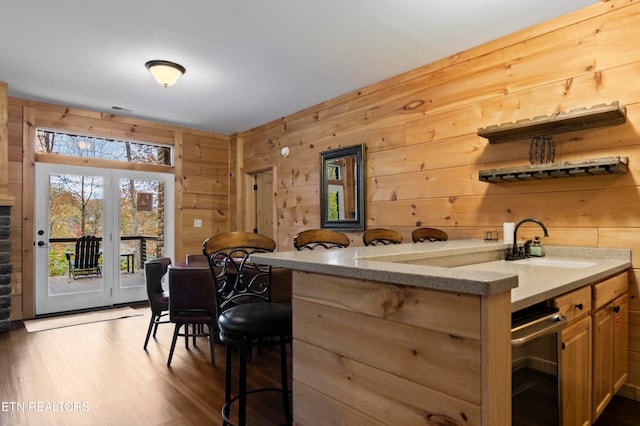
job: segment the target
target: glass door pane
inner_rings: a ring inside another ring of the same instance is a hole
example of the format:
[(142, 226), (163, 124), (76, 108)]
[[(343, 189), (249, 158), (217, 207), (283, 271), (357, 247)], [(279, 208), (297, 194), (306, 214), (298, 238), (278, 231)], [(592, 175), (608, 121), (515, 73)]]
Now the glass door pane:
[[(105, 284), (108, 274), (104, 269), (105, 262), (110, 258), (104, 254), (108, 246), (103, 239), (105, 211), (104, 192), (106, 175), (68, 166), (40, 165), (36, 165), (36, 243), (35, 250), (36, 272), (36, 314), (41, 314), (111, 305), (110, 292)], [(94, 236), (96, 241), (85, 241), (80, 237)]]
[(143, 300), (147, 298), (144, 276), (144, 263), (149, 260), (161, 257), (171, 257), (173, 251), (166, 248), (172, 247), (173, 227), (166, 222), (172, 221), (172, 215), (166, 215), (173, 210), (173, 175), (153, 173), (122, 171), (116, 171), (119, 212), (118, 222), (119, 250), (115, 255), (119, 260), (114, 297), (114, 303), (124, 303)]

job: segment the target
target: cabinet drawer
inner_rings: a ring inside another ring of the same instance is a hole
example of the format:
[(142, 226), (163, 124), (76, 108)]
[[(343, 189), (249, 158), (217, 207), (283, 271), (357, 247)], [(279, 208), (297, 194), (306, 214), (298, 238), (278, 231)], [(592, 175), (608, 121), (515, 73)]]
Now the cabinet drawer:
[(569, 322), (573, 320), (589, 314), (591, 310), (591, 286), (586, 286), (558, 297), (555, 300), (556, 307), (559, 308), (559, 312), (566, 316)]
[(593, 293), (594, 309), (596, 310), (628, 291), (628, 272), (624, 272), (620, 274), (599, 283), (593, 286)]

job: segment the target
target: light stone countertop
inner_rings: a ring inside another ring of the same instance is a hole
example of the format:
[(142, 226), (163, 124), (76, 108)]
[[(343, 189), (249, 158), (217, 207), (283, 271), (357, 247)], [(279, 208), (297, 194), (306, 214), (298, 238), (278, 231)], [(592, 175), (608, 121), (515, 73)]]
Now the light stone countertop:
[[(294, 270), (310, 272), (464, 293), (486, 295), (512, 290), (512, 312), (616, 274), (631, 267), (631, 249), (544, 246), (546, 257), (511, 262), (503, 261), (505, 249), (511, 245), (500, 241), (486, 241), (478, 239), (465, 239), (439, 242), (367, 247), (353, 247), (335, 250), (292, 251), (251, 255), (253, 259), (262, 263)], [(562, 262), (555, 265), (530, 265), (540, 259)]]

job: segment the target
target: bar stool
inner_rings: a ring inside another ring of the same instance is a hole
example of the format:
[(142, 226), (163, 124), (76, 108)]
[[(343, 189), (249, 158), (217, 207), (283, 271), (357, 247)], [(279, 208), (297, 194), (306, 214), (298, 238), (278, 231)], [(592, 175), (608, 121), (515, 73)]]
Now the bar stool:
[[(271, 266), (251, 263), (250, 254), (272, 252), (277, 244), (269, 237), (253, 233), (231, 232), (210, 237), (203, 244), (203, 252), (207, 258), (213, 277), (219, 316), (218, 323), (220, 340), (225, 344), (226, 363), (225, 382), (225, 403), (222, 408), (223, 425), (230, 425), (231, 404), (238, 402), (238, 426), (246, 426), (246, 416), (247, 396), (255, 393), (272, 391), (281, 393), (284, 413), (287, 421), (291, 422), (292, 418), (287, 368), (287, 344), (292, 341), (292, 314), (291, 305), (282, 303), (271, 303)], [(246, 373), (247, 353), (258, 345), (279, 346), (281, 365), (281, 388), (260, 388), (247, 391), (246, 382)], [(233, 397), (231, 392), (232, 374), (232, 354), (235, 348), (239, 352), (238, 394)]]
[(439, 241), (448, 241), (448, 234), (444, 231), (434, 228), (417, 228), (412, 231), (412, 239), (414, 243), (430, 242)]
[(363, 234), (363, 242), (365, 246), (387, 245), (396, 244), (401, 244), (403, 240), (402, 235), (398, 232), (394, 230), (381, 228), (374, 228), (366, 230)]
[(309, 250), (313, 250), (317, 248), (324, 249), (345, 248), (349, 246), (350, 241), (348, 236), (338, 231), (323, 229), (314, 229), (303, 231), (294, 236), (293, 241), (293, 245), (298, 251)]

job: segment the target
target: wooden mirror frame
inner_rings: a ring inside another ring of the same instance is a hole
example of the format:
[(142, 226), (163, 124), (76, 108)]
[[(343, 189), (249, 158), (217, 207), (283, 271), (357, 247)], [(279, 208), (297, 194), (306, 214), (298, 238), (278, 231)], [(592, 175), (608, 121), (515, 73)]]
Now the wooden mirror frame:
[[(321, 229), (349, 230), (364, 230), (365, 224), (364, 198), (365, 194), (364, 187), (364, 145), (358, 145), (327, 151), (321, 153), (321, 200), (320, 204), (321, 210)], [(336, 166), (335, 170), (339, 174), (338, 178), (342, 181), (346, 180), (353, 183), (348, 185), (347, 190), (343, 192), (343, 208), (348, 210), (343, 211), (344, 217), (336, 219), (330, 217), (329, 209), (330, 205), (329, 199), (331, 192), (329, 188), (333, 177), (328, 172), (330, 166)], [(353, 162), (353, 167), (341, 167), (340, 162)]]

